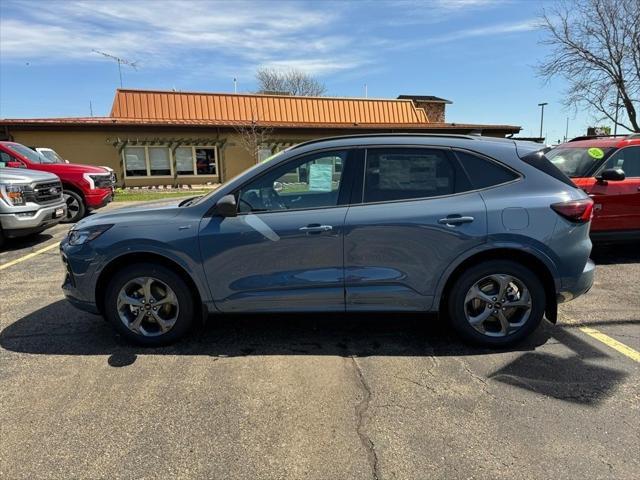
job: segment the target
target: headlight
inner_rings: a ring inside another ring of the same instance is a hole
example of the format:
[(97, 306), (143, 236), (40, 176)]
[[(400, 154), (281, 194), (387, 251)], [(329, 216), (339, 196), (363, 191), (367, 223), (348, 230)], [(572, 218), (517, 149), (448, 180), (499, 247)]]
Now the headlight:
[(107, 188), (113, 185), (112, 176), (110, 173), (100, 174), (94, 174), (86, 173), (82, 175), (89, 185), (91, 189), (100, 188)]
[(11, 206), (22, 206), (26, 204), (25, 193), (25, 185), (7, 184), (0, 184), (0, 197)]
[(73, 246), (82, 245), (97, 238), (113, 226), (112, 224), (106, 224), (93, 227), (77, 229), (78, 230), (73, 229), (69, 231), (68, 238), (68, 243)]

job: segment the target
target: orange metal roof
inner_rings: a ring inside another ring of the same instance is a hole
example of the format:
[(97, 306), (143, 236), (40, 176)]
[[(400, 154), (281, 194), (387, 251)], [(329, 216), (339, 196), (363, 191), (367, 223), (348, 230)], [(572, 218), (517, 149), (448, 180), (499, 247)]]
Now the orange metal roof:
[(302, 97), (282, 95), (176, 92), (168, 91), (125, 90), (118, 89), (116, 94), (110, 116), (122, 119), (198, 122), (229, 124), (257, 123), (262, 124), (309, 126), (320, 124), (334, 126), (363, 124), (374, 125), (399, 125), (428, 123), (427, 115), (422, 108), (416, 108), (411, 100), (367, 99), (320, 97)]
[(304, 97), (280, 95), (234, 94), (117, 89), (111, 112), (109, 117), (46, 118), (26, 119), (0, 119), (0, 126), (104, 126), (108, 125), (131, 126), (228, 127), (248, 125), (255, 122), (263, 126), (289, 128), (419, 130), (432, 131), (455, 130), (496, 130), (502, 132), (516, 133), (521, 130), (520, 126), (429, 122), (424, 109), (415, 107), (414, 103), (407, 99), (377, 99), (322, 97)]

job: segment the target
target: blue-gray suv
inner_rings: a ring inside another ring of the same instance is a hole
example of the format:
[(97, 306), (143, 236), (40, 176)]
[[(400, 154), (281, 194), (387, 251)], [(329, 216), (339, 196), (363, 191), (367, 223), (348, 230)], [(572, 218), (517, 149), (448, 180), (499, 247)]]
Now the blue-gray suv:
[(589, 235), (593, 201), (546, 159), (539, 145), (477, 136), (388, 134), (333, 138), (299, 144), (252, 168), (207, 195), (156, 208), (145, 207), (95, 215), (76, 223), (60, 246), (67, 272), (63, 287), (67, 299), (81, 309), (104, 315), (122, 335), (139, 344), (156, 345), (172, 342), (184, 335), (195, 321), (213, 314), (248, 312), (351, 312), (374, 311), (439, 312), (468, 341), (491, 346), (505, 346), (528, 336), (544, 318), (556, 322), (557, 303), (573, 299), (591, 288), (594, 273)]

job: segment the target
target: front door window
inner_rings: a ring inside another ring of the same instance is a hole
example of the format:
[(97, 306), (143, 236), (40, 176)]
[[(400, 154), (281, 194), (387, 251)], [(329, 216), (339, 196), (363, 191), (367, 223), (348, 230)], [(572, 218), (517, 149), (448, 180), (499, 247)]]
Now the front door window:
[(254, 212), (264, 212), (295, 209), (320, 208), (337, 206), (342, 177), (342, 167), (346, 161), (347, 151), (342, 150), (315, 154), (289, 162), (266, 173), (242, 188), (238, 194), (239, 212), (247, 213)]

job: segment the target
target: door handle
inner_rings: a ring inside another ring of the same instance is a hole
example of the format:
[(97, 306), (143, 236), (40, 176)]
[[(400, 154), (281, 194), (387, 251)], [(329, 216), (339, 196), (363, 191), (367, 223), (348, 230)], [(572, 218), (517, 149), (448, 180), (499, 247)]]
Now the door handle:
[(299, 231), (309, 233), (317, 233), (331, 231), (333, 227), (331, 225), (309, 224), (309, 225), (302, 227), (299, 228)]
[(465, 224), (466, 223), (470, 223), (474, 221), (474, 217), (470, 216), (451, 215), (444, 218), (439, 219), (437, 223), (442, 224), (452, 227), (459, 225)]

